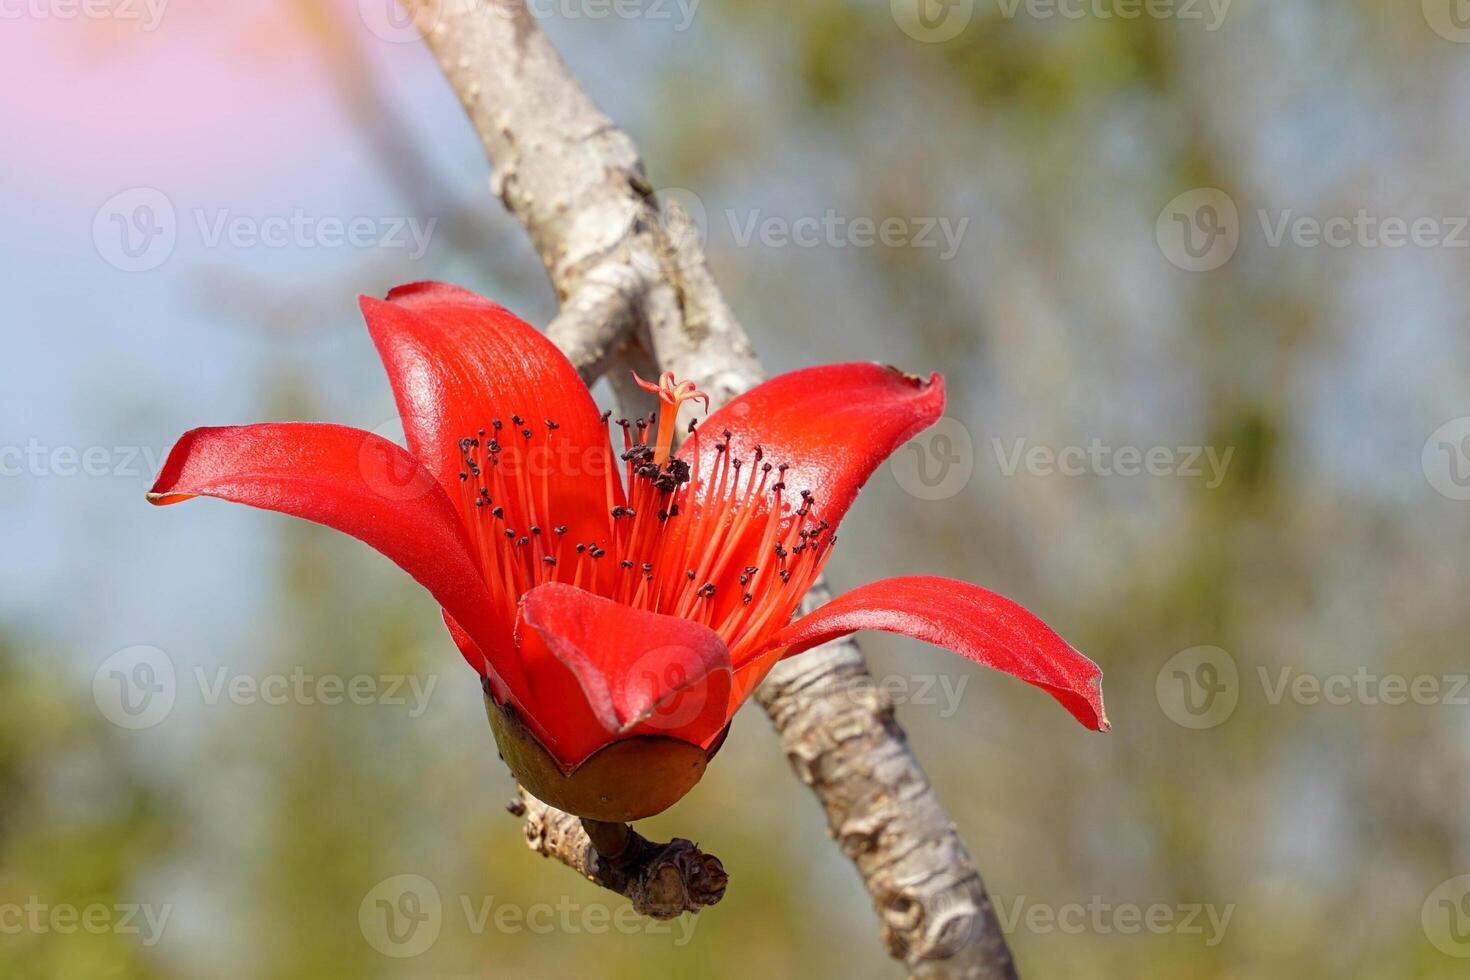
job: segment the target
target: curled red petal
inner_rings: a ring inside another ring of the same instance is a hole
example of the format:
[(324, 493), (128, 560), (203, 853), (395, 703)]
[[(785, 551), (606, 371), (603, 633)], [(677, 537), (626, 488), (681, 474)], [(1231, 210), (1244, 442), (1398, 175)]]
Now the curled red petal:
[(172, 450), (147, 498), (155, 504), (171, 504), (197, 496), (213, 497), (304, 518), (354, 536), (390, 558), (428, 590), (474, 640), (490, 661), (474, 664), (483, 674), (492, 670), (514, 689), (525, 683), (513, 654), (510, 625), (490, 598), (470, 552), (465, 530), (454, 507), (432, 476), (406, 450), (374, 434), (344, 426), (308, 422), (194, 429), (183, 436)]
[(705, 746), (726, 725), (731, 677), (729, 653), (715, 632), (696, 622), (634, 609), (563, 583), (549, 583), (533, 588), (522, 598), (516, 636), (530, 691), (529, 711), (555, 744), (547, 746), (568, 770), (610, 741), (629, 734), (662, 735)]
[[(531, 524), (566, 525), (571, 542), (607, 544), (609, 492), (615, 506), (623, 500), (605, 424), (587, 387), (569, 361), (546, 337), (499, 305), (465, 289), (441, 283), (425, 282), (395, 288), (384, 301), (361, 296), (360, 305), (391, 382), (411, 452), (439, 479), (453, 501), (460, 502), (459, 474), (465, 469), (458, 441), (486, 429), (489, 438), (493, 419), (501, 419), (506, 477), (512, 465), (522, 466), (530, 480), (530, 499), (538, 509), (544, 496), (540, 483), (544, 475), (551, 513), (527, 513), (517, 496), (495, 502), (507, 508), (507, 525), (523, 530)], [(511, 418), (518, 414), (533, 435), (525, 442)], [(548, 419), (558, 426), (548, 431)]]
[[(947, 648), (974, 661), (1012, 675), (1047, 691), (1090, 730), (1105, 731), (1110, 727), (1104, 710), (1100, 668), (1073, 648), (1042, 621), (1012, 600), (971, 584), (946, 578), (917, 576), (882, 580), (854, 589), (787, 626), (771, 638), (763, 655), (739, 666), (741, 675), (753, 672), (757, 681), (778, 657), (794, 655), (826, 641), (863, 629), (876, 629), (911, 636)], [(750, 688), (755, 680), (742, 676), (736, 687)]]
[(699, 424), (697, 438), (687, 439), (679, 455), (690, 463), (697, 452), (701, 474), (713, 473), (717, 460), (715, 445), (725, 430), (731, 432), (731, 454), (748, 458), (758, 444), (767, 462), (789, 466), (783, 478), (789, 490), (786, 500), (797, 500), (801, 490), (810, 490), (817, 500), (816, 513), (835, 528), (865, 482), (882, 462), (907, 440), (936, 421), (943, 413), (945, 398), (942, 376), (934, 373), (927, 381), (870, 361), (805, 368), (777, 376), (735, 398)]

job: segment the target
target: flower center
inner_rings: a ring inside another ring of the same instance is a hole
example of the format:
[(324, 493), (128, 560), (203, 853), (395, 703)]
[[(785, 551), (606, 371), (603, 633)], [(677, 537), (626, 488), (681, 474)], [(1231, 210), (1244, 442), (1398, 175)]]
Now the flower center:
[[(667, 371), (656, 385), (634, 377), (644, 389), (657, 394), (665, 411), (633, 420), (615, 420), (622, 433), (621, 475), (606, 473), (605, 531), (589, 541), (568, 541), (568, 525), (555, 523), (549, 484), (558, 426), (552, 419), (535, 426), (512, 414), (510, 429), (500, 420), (459, 442), (464, 468), (460, 474), (461, 494), (482, 573), (495, 600), (505, 603), (512, 619), (519, 596), (544, 582), (565, 582), (639, 609), (696, 620), (714, 629), (729, 646), (734, 660), (788, 620), (824, 565), (835, 539), (827, 522), (815, 517), (816, 500), (804, 489), (794, 501), (785, 483), (787, 464), (767, 461), (761, 445), (735, 448), (728, 430), (715, 442), (708, 472), (701, 472), (700, 440), (707, 438), (692, 420), (687, 428), (694, 466), (671, 455), (679, 409), (686, 401), (709, 399), (690, 382), (677, 382)], [(617, 504), (614, 481), (621, 480), (626, 504)]]

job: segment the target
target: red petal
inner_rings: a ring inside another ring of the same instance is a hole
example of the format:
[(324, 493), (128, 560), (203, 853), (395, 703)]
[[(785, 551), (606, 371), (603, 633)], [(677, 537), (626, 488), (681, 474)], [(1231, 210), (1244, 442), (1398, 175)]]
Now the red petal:
[(530, 713), (556, 744), (547, 746), (569, 770), (605, 744), (627, 734), (663, 735), (702, 745), (713, 739), (726, 725), (731, 675), (729, 656), (724, 644), (711, 629), (694, 622), (635, 609), (565, 584), (549, 583), (531, 590), (522, 597), (516, 634), (531, 693)]
[(699, 424), (700, 437), (686, 441), (680, 455), (690, 462), (697, 446), (700, 474), (711, 473), (718, 459), (713, 446), (724, 429), (732, 432), (732, 455), (748, 459), (756, 444), (762, 446), (767, 462), (790, 465), (785, 477), (788, 500), (799, 500), (799, 491), (810, 490), (817, 499), (816, 514), (835, 528), (867, 478), (899, 446), (942, 416), (945, 400), (942, 378), (935, 373), (927, 382), (878, 363), (859, 362), (806, 368), (780, 375), (737, 397)]
[(510, 625), (492, 603), (473, 559), (458, 513), (429, 473), (404, 449), (373, 434), (348, 427), (327, 424), (291, 423), (196, 429), (186, 433), (174, 447), (148, 497), (154, 504), (171, 504), (197, 496), (209, 496), (297, 516), (350, 534), (386, 555), (424, 586), (490, 656), (491, 665), (475, 664), (482, 674), (492, 667), (513, 689), (524, 690), (524, 680), (510, 645)]
[[(1101, 672), (1098, 666), (1075, 650), (1038, 618), (1009, 599), (965, 582), (937, 577), (903, 577), (877, 581), (848, 592), (793, 623), (771, 638), (765, 654), (740, 668), (742, 675), (751, 670), (759, 680), (786, 646), (785, 657), (858, 630), (875, 629), (911, 636), (949, 649), (974, 661), (1013, 675), (1047, 691), (1088, 728), (1104, 732), (1108, 729), (1101, 691)], [(742, 677), (746, 688), (755, 683)]]
[[(500, 418), (506, 427), (500, 441), (509, 448), (523, 445), (520, 435), (512, 432), (512, 415), (520, 415), (533, 433), (532, 446), (546, 446), (546, 419), (557, 423), (550, 454), (532, 458), (528, 472), (538, 482), (545, 471), (553, 513), (535, 515), (544, 526), (567, 525), (572, 541), (607, 545), (608, 478), (611, 474), (615, 505), (622, 502), (606, 427), (586, 386), (565, 356), (543, 335), (497, 304), (460, 287), (430, 282), (399, 287), (390, 292), (386, 301), (361, 296), (360, 304), (394, 390), (410, 449), (439, 480), (453, 501), (460, 501), (459, 473), (464, 469), (457, 443)], [(497, 501), (508, 508), (508, 524), (523, 529), (533, 523), (529, 515), (517, 512), (512, 501)]]

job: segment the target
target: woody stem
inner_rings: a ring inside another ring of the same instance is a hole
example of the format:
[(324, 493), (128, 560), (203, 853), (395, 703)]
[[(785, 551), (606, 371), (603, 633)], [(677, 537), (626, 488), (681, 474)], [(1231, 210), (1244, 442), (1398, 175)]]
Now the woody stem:
[(680, 837), (664, 844), (648, 840), (625, 824), (581, 819), (548, 806), (518, 787), (518, 797), (507, 806), (512, 814), (524, 818), (524, 833), (529, 847), (546, 857), (554, 858), (598, 885), (627, 897), (636, 912), (658, 919), (668, 919), (718, 903), (722, 899), (729, 879), (720, 860)]

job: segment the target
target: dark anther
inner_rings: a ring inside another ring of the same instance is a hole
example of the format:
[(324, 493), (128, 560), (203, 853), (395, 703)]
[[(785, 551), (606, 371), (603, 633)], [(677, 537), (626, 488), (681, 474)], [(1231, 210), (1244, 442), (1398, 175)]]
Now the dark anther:
[(768, 463), (764, 463), (762, 466), (762, 473), (768, 473), (773, 469), (772, 464)]
[(642, 570), (646, 572), (650, 572), (653, 568), (652, 563), (646, 562), (641, 565)]
[(784, 481), (779, 481), (771, 486), (772, 491), (778, 493), (786, 488)]
[(556, 558), (548, 555), (549, 556), (543, 556), (543, 563), (552, 566), (556, 566), (557, 562)]
[(754, 448), (754, 457), (757, 462), (761, 461), (764, 457), (764, 452), (762, 447), (758, 444)]
[(562, 525), (554, 527), (554, 533), (558, 535), (562, 535), (566, 533), (569, 528), (565, 525)]
[(697, 419), (690, 419), (687, 429), (688, 433), (692, 434), (696, 431), (697, 425)]
[(529, 529), (532, 535), (540, 535), (541, 531), (540, 527), (536, 525), (532, 525)]
[(616, 506), (611, 509), (611, 516), (615, 519), (621, 519), (627, 512), (627, 508), (621, 506)]
[(515, 529), (507, 528), (504, 532), (505, 537), (508, 539), (513, 539), (516, 535)]
[(500, 431), (503, 427), (502, 421), (497, 418), (492, 420), (492, 428), (496, 431)]
[(611, 416), (611, 410), (606, 410), (601, 414), (600, 421), (601, 424), (606, 425)]
[(687, 578), (692, 581), (696, 578), (696, 573), (693, 569), (689, 569), (686, 573)]
[(529, 536), (523, 536), (518, 539), (516, 543), (518, 547), (526, 545), (529, 541)]
[(745, 604), (749, 604), (753, 599), (753, 595), (750, 593), (745, 593), (742, 597), (742, 602)]
[(523, 437), (528, 440), (532, 437), (532, 431), (528, 428), (524, 428), (520, 431)]
[(781, 543), (777, 542), (774, 547), (775, 554), (781, 558), (785, 558), (787, 555), (787, 551)]
[(784, 569), (779, 572), (779, 575), (783, 584), (789, 582), (790, 576), (791, 574), (789, 570)]
[(517, 414), (513, 414), (511, 418), (513, 425), (519, 427), (524, 424), (524, 420)]
[(759, 566), (747, 566), (743, 569), (747, 574), (754, 575), (759, 571)]
[(496, 506), (492, 511), (492, 515), (497, 518), (504, 518), (504, 509), (500, 506)]
[(723, 438), (727, 441), (732, 438), (732, 434), (730, 430), (726, 429), (722, 430), (722, 434)]
[(635, 564), (632, 560), (628, 559), (624, 559), (620, 561), (620, 567), (625, 569), (632, 568)]
[(586, 544), (578, 543), (575, 548), (576, 552), (580, 555), (586, 551)]
[(468, 480), (469, 476), (468, 472), (459, 472), (459, 478), (462, 482)]
[(559, 424), (550, 419), (546, 419), (545, 422), (546, 427), (550, 430), (555, 430), (559, 428)]

